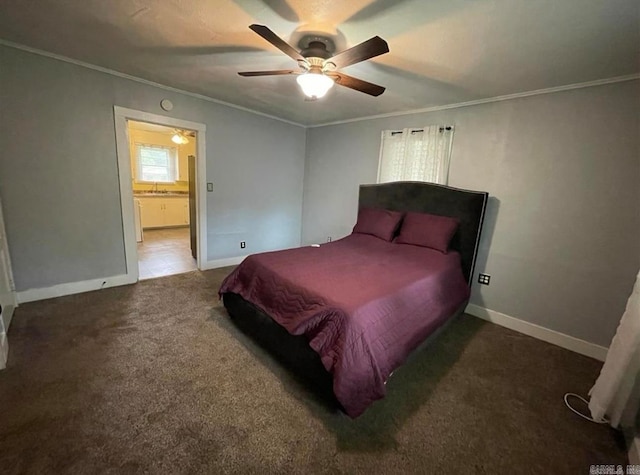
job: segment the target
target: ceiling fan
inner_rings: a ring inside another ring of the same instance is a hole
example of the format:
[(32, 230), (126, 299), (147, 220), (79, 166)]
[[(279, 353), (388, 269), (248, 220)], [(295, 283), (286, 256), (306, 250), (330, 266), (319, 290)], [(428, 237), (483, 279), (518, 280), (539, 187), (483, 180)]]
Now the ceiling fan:
[(181, 130), (183, 129), (174, 129), (174, 133), (171, 139), (173, 142), (179, 145), (183, 145), (189, 143), (189, 137), (195, 137), (195, 133), (191, 131)]
[(333, 56), (333, 43), (331, 39), (319, 36), (311, 36), (301, 42), (302, 50), (298, 51), (278, 36), (267, 27), (262, 25), (252, 24), (249, 28), (293, 59), (298, 62), (299, 70), (282, 70), (239, 72), (238, 74), (245, 77), (280, 75), (297, 75), (297, 81), (306, 96), (312, 99), (322, 98), (332, 86), (336, 84), (374, 96), (379, 96), (385, 91), (384, 87), (338, 72), (337, 70), (372, 58), (389, 52), (388, 44), (385, 40), (377, 36)]

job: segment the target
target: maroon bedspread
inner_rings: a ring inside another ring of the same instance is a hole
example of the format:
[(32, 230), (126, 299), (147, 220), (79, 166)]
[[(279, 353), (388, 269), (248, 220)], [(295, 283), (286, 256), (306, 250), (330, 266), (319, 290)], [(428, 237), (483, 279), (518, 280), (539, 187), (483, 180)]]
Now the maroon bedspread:
[(249, 256), (224, 280), (219, 293), (234, 292), (264, 311), (293, 335), (307, 335), (311, 346), (321, 357), (323, 365), (333, 376), (334, 393), (349, 416), (357, 417), (375, 400), (384, 397), (386, 379), (421, 342), (455, 312), (469, 296), (469, 289), (462, 275), (459, 255), (453, 252), (446, 255), (428, 248), (390, 243), (369, 235), (353, 234), (343, 239), (317, 247), (306, 247)]

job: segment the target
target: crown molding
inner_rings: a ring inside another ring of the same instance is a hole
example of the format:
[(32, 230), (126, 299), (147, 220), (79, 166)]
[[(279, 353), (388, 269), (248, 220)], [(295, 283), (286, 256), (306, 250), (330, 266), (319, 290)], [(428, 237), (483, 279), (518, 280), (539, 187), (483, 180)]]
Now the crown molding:
[(2, 39), (0, 39), (0, 46), (5, 46), (57, 60), (100, 72), (120, 78), (129, 80), (168, 91), (196, 98), (246, 112), (276, 120), (299, 127), (306, 128), (305, 125), (255, 110), (234, 104), (200, 94), (191, 92), (141, 78), (107, 68), (35, 48)]
[(565, 91), (598, 86), (629, 81), (640, 79), (640, 73), (585, 82), (547, 88), (481, 99), (459, 103), (402, 111), (387, 113), (349, 119), (341, 120), (305, 126), (308, 128), (322, 127), (369, 120), (432, 112), (460, 108), (484, 104), (504, 101), (533, 96), (555, 93)]

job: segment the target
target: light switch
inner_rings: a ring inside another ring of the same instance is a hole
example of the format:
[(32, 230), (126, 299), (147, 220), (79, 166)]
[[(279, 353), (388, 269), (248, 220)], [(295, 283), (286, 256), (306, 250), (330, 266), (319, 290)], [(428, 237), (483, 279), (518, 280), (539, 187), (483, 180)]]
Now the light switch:
[(207, 183), (207, 190), (208, 192), (212, 192), (213, 190), (213, 183)]

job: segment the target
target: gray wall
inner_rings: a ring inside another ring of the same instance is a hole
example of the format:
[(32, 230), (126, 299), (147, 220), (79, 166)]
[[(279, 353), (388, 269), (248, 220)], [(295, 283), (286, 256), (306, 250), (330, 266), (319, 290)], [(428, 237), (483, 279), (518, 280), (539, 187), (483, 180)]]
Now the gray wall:
[[(301, 214), (306, 130), (283, 122), (66, 63), (0, 45), (0, 187), (17, 291), (124, 274), (125, 268), (113, 112), (115, 105), (203, 123), (207, 126), (207, 181), (214, 182), (214, 192), (207, 194), (208, 259), (212, 260), (265, 250), (296, 246), (300, 243)], [(158, 105), (163, 98), (168, 98), (175, 104), (172, 113), (163, 112)], [(247, 241), (247, 249), (240, 251), (239, 240)]]
[(608, 346), (622, 314), (640, 264), (640, 172), (639, 117), (640, 80), (444, 111), (357, 122), (309, 129), (307, 134), (302, 243), (324, 242), (329, 235), (336, 239), (349, 233), (355, 221), (358, 184), (376, 182), (381, 130), (436, 124), (454, 124), (455, 128), (449, 185), (487, 191), (492, 195), (476, 270), (492, 274), (491, 286), (474, 285), (472, 303), (597, 344)]

